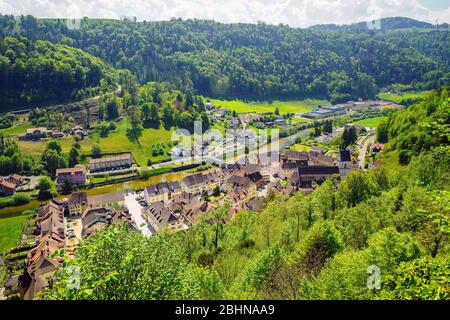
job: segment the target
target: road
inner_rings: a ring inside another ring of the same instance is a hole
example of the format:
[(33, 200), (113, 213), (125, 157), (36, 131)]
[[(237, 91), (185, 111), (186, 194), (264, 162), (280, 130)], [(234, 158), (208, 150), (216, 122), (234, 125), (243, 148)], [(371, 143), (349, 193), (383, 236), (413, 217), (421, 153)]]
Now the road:
[(151, 229), (151, 228), (141, 215), (141, 211), (142, 207), (138, 202), (136, 199), (137, 195), (137, 194), (133, 192), (131, 193), (126, 194), (125, 199), (125, 204), (138, 228), (142, 233), (145, 236), (150, 236), (154, 234), (154, 233)]
[(364, 169), (365, 164), (366, 152), (367, 149), (369, 145), (374, 143), (375, 141), (375, 133), (373, 129), (370, 129), (370, 130), (364, 139), (362, 145), (358, 145), (358, 150), (359, 154), (358, 159), (358, 164), (359, 168)]

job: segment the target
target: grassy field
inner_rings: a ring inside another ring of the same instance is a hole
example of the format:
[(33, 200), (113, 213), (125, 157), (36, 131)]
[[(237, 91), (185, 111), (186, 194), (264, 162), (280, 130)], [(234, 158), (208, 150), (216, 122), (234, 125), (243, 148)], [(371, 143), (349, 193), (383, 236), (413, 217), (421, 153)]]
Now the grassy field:
[[(128, 119), (123, 119), (117, 123), (117, 129), (109, 133), (108, 137), (100, 137), (98, 131), (81, 141), (81, 151), (86, 154), (90, 153), (91, 149), (94, 144), (99, 144), (103, 153), (112, 153), (131, 152), (139, 165), (145, 165), (150, 157), (153, 161), (158, 161), (170, 157), (165, 154), (152, 157), (152, 146), (161, 143), (168, 144), (171, 140), (171, 135), (172, 131), (167, 130), (163, 127), (159, 128), (144, 128), (142, 135), (139, 140), (140, 144), (134, 141), (130, 141), (126, 134), (128, 126)], [(19, 145), (23, 153), (28, 155), (37, 156), (41, 155), (48, 141), (19, 141)], [(61, 144), (64, 153), (68, 153), (74, 142), (73, 137), (66, 137), (58, 140)], [(171, 149), (166, 145), (165, 150), (166, 152)]]
[(1, 129), (0, 132), (4, 134), (5, 135), (13, 135), (24, 134), (28, 128), (30, 128), (34, 127), (31, 123), (27, 121), (22, 121), (24, 122), (17, 122), (16, 124), (9, 128), (5, 129)]
[(24, 223), (30, 216), (18, 216), (10, 218), (0, 219), (0, 254), (16, 246), (20, 240), (21, 235), (22, 231), (22, 227)]
[(289, 150), (301, 152), (309, 152), (311, 150), (311, 146), (309, 146), (302, 144), (293, 144), (289, 149)]
[(2, 219), (16, 216), (21, 215), (24, 211), (29, 210), (33, 210), (33, 211), (39, 206), (41, 202), (37, 200), (33, 200), (28, 203), (23, 205), (17, 206), (11, 206), (3, 208), (0, 209), (0, 219)]
[(320, 105), (329, 105), (330, 103), (324, 100), (310, 99), (301, 100), (283, 101), (276, 100), (274, 101), (248, 101), (236, 99), (232, 100), (209, 99), (215, 106), (222, 107), (234, 111), (238, 113), (246, 113), (250, 112), (261, 113), (273, 113), (278, 106), (281, 114), (290, 113), (301, 113), (308, 112), (316, 108)]
[(402, 100), (412, 98), (410, 99), (423, 98), (431, 92), (429, 91), (411, 91), (409, 92), (405, 92), (401, 95), (389, 93), (380, 93), (378, 96), (379, 99), (387, 100), (388, 101), (392, 101), (396, 103), (400, 103)]
[(373, 128), (377, 127), (380, 122), (387, 119), (387, 116), (377, 116), (379, 117), (374, 117), (361, 120), (355, 122), (354, 124), (363, 125), (361, 126), (369, 127), (373, 127)]

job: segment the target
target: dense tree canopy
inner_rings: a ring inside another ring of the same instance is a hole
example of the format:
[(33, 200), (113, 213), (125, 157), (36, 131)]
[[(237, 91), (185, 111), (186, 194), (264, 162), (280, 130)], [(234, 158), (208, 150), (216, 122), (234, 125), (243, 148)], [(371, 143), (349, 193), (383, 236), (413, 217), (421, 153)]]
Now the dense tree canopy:
[(201, 93), (211, 95), (238, 95), (259, 97), (305, 95), (315, 95), (328, 97), (334, 102), (373, 97), (379, 87), (394, 83), (413, 84), (422, 83), (426, 86), (436, 86), (448, 71), (449, 33), (447, 29), (416, 32), (379, 33), (363, 32), (325, 32), (312, 29), (297, 29), (282, 25), (274, 26), (263, 24), (223, 24), (212, 21), (175, 19), (158, 22), (139, 22), (83, 19), (80, 30), (69, 30), (63, 20), (38, 20), (29, 16), (17, 19), (4, 15), (0, 20), (0, 32), (11, 35), (23, 35), (33, 39), (42, 39), (79, 48), (102, 59), (118, 69), (129, 69), (142, 84), (151, 81), (168, 81), (180, 88), (194, 89)]
[(115, 87), (114, 72), (100, 60), (80, 50), (63, 45), (56, 45), (46, 41), (32, 41), (22, 37), (17, 38), (0, 36), (0, 90), (1, 99), (0, 104), (1, 112), (21, 107), (52, 102), (60, 102), (71, 99), (75, 100), (95, 95), (100, 90), (107, 90)]

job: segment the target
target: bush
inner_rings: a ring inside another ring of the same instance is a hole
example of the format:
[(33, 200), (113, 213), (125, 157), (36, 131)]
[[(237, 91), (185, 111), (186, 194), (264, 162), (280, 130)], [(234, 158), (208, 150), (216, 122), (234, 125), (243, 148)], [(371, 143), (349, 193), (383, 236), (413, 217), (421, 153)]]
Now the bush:
[(18, 193), (14, 195), (13, 198), (14, 205), (21, 205), (29, 203), (31, 200), (30, 196), (26, 194), (22, 194)]

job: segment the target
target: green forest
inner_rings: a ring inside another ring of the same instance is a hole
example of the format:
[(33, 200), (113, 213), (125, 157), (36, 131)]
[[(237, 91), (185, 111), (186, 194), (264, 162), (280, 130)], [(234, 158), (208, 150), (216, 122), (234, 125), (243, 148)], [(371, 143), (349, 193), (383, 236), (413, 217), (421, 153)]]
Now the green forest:
[(3, 111), (12, 110), (16, 107), (30, 105), (34, 106), (46, 103), (70, 100), (78, 100), (96, 95), (101, 90), (106, 91), (115, 89), (115, 81), (114, 71), (99, 59), (80, 50), (63, 45), (53, 44), (47, 41), (32, 41), (23, 37), (16, 38), (8, 37), (1, 37), (0, 48), (0, 80), (1, 84), (0, 91), (1, 98), (0, 105)]
[(450, 249), (449, 173), (450, 169), (450, 95), (447, 87), (434, 92), (423, 101), (410, 108), (391, 114), (387, 120), (388, 130), (382, 122), (377, 130), (377, 136), (389, 143), (392, 152), (408, 154), (405, 164), (393, 170), (381, 166), (367, 171), (353, 171), (342, 181), (337, 177), (329, 179), (310, 194), (299, 193), (292, 197), (270, 196), (262, 213), (242, 211), (230, 222), (225, 224), (226, 208), (215, 210), (207, 215), (191, 229), (174, 233), (168, 231), (149, 238), (127, 230), (126, 225), (107, 228), (79, 246), (77, 258), (69, 263), (80, 267), (82, 281), (80, 290), (69, 290), (66, 282), (72, 276), (68, 269), (60, 269), (54, 286), (42, 293), (45, 299), (322, 299), (449, 299)]
[[(181, 89), (194, 90), (201, 94), (210, 96), (277, 97), (315, 97), (329, 99), (332, 103), (374, 97), (380, 88), (397, 83), (411, 85), (417, 89), (436, 89), (449, 81), (449, 29), (394, 29), (381, 32), (323, 31), (319, 28), (299, 29), (284, 25), (248, 24), (224, 24), (212, 21), (173, 19), (169, 21), (150, 22), (86, 19), (81, 20), (81, 29), (72, 30), (67, 27), (64, 20), (49, 19), (39, 20), (31, 16), (14, 17), (5, 15), (0, 17), (0, 36), (25, 37), (32, 41), (44, 40), (81, 49), (117, 69), (129, 69), (141, 84), (151, 81), (168, 82)], [(97, 85), (95, 73), (99, 74), (98, 67), (88, 72), (90, 67), (82, 64), (83, 70), (67, 78), (67, 86), (62, 86), (65, 92)], [(0, 71), (2, 77), (20, 75), (22, 71), (5, 56), (1, 51), (2, 67)], [(409, 27), (417, 25), (395, 18), (386, 25)], [(9, 76), (3, 65), (8, 66), (12, 63), (14, 74)], [(39, 89), (39, 78), (31, 83)], [(25, 100), (30, 91), (24, 90)], [(40, 41), (38, 47), (45, 45)]]

